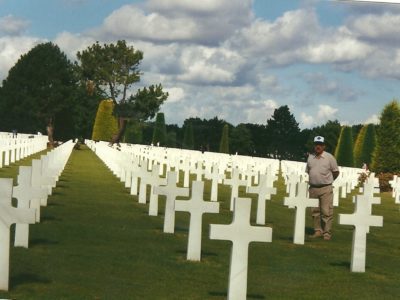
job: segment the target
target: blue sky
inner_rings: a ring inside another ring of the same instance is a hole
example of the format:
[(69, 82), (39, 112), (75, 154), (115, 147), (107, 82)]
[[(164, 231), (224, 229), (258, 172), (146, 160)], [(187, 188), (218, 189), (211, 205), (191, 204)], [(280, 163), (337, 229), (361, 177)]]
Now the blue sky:
[(382, 107), (394, 98), (399, 98), (400, 58), (400, 5), (358, 3), (352, 4), (344, 1), (300, 0), (273, 1), (269, 0), (212, 0), (194, 1), (172, 0), (37, 0), (0, 0), (0, 78), (5, 78), (9, 69), (21, 55), (40, 42), (53, 41), (73, 60), (77, 51), (85, 48), (95, 41), (108, 42), (125, 39), (133, 46), (144, 51), (142, 85), (161, 82), (170, 93), (170, 98), (162, 109), (166, 115), (167, 122), (181, 124), (185, 118), (196, 116), (207, 118), (217, 116), (234, 124), (249, 122), (264, 124), (279, 105), (288, 105), (302, 128), (323, 124), (330, 119), (336, 119), (346, 124), (377, 122)]

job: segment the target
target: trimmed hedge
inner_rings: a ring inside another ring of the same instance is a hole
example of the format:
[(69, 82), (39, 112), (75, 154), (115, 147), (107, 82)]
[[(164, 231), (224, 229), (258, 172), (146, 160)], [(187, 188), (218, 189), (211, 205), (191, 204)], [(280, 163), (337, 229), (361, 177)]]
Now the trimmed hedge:
[(93, 127), (92, 140), (99, 141), (110, 141), (113, 135), (117, 133), (118, 129), (118, 125), (117, 118), (113, 115), (114, 103), (112, 100), (102, 100), (99, 105), (96, 116), (95, 122)]

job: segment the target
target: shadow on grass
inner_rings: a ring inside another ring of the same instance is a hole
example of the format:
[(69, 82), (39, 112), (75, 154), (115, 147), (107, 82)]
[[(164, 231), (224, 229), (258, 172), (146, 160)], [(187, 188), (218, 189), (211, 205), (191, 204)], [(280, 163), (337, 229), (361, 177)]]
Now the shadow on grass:
[[(211, 291), (213, 292), (209, 292), (209, 295), (213, 297), (227, 297), (227, 292), (217, 292)], [(265, 299), (265, 296), (261, 295), (253, 294), (247, 294), (247, 299)]]
[(60, 243), (57, 241), (50, 240), (46, 239), (38, 238), (36, 239), (34, 239), (29, 242), (30, 247), (32, 247), (44, 245), (56, 245)]
[[(59, 191), (54, 191), (56, 192), (52, 192), (52, 196), (61, 196), (65, 194)], [(58, 186), (57, 188), (59, 188)]]
[(39, 219), (41, 219), (41, 223), (45, 223), (53, 221), (61, 221), (61, 219), (55, 217), (50, 215), (44, 215)]
[[(201, 255), (203, 258), (208, 257), (214, 257), (218, 256), (218, 254), (214, 252), (201, 251)], [(187, 250), (177, 250), (176, 253), (181, 254), (187, 255), (185, 254), (187, 254)]]
[(314, 228), (310, 227), (306, 227), (305, 230), (306, 235), (310, 235), (314, 234)]
[(49, 202), (48, 201), (47, 206), (63, 206), (65, 205), (57, 202)]
[(175, 233), (176, 232), (188, 233), (189, 232), (188, 228), (184, 227), (176, 227), (175, 229)]
[(349, 269), (350, 267), (350, 262), (346, 261), (341, 261), (343, 262), (336, 262), (330, 263), (331, 266), (344, 268)]
[(20, 285), (27, 284), (35, 283), (50, 284), (51, 282), (50, 280), (46, 278), (36, 274), (28, 273), (21, 273), (10, 277), (10, 285), (11, 289), (12, 289)]

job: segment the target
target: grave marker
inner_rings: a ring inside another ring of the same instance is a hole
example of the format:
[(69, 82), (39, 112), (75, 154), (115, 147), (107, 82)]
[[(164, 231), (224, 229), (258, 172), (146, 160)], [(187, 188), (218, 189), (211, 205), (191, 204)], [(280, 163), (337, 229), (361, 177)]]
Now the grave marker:
[(190, 212), (190, 220), (188, 241), (187, 256), (187, 260), (200, 261), (201, 257), (201, 249), (202, 227), (202, 217), (204, 213), (219, 213), (219, 203), (215, 202), (209, 202), (203, 200), (204, 182), (198, 181), (193, 181), (192, 186), (192, 194), (190, 200), (175, 200), (175, 210), (178, 211)]
[(366, 200), (361, 197), (357, 196), (355, 212), (352, 214), (339, 214), (339, 224), (344, 225), (354, 225), (352, 249), (351, 266), (351, 272), (365, 272), (366, 252), (366, 246), (367, 234), (369, 231), (370, 226), (376, 226), (383, 227), (383, 217), (371, 215), (371, 202)]
[(238, 198), (235, 202), (235, 207), (233, 221), (230, 225), (218, 225), (214, 224), (210, 225), (210, 239), (224, 240), (228, 240), (232, 241), (229, 282), (228, 295), (228, 299), (233, 300), (245, 300), (247, 295), (248, 252), (248, 249), (250, 242), (272, 242), (272, 228), (266, 227), (250, 226), (251, 199), (245, 198)]
[(266, 200), (271, 200), (271, 196), (272, 194), (276, 194), (276, 188), (272, 187), (273, 186), (268, 186), (268, 180), (267, 175), (262, 174), (264, 175), (260, 175), (259, 184), (260, 185), (256, 186), (247, 187), (247, 193), (257, 194), (258, 195), (257, 200), (257, 212), (256, 223), (260, 225), (265, 225), (265, 218)]
[[(32, 167), (26, 166), (20, 166), (19, 169), (18, 182), (18, 186), (13, 188), (13, 197), (17, 199), (17, 207), (27, 209), (32, 208), (35, 212), (35, 217), (39, 209), (40, 212), (40, 207), (41, 199), (47, 198), (47, 192), (45, 189), (37, 187), (33, 187), (31, 183), (32, 179)], [(14, 246), (20, 246), (28, 249), (29, 239), (29, 224), (22, 224), (16, 223)], [(36, 216), (36, 221), (38, 218)]]
[(12, 198), (13, 180), (8, 178), (1, 178), (0, 181), (0, 290), (8, 290), (9, 284), (9, 270), (10, 248), (10, 226), (15, 223), (22, 224), (31, 224), (35, 223), (35, 211), (31, 209), (25, 209), (12, 207)]
[(248, 183), (247, 182), (246, 180), (241, 180), (239, 171), (237, 168), (233, 168), (231, 175), (232, 174), (230, 179), (224, 179), (224, 185), (231, 185), (231, 189), (230, 210), (233, 211), (234, 207), (234, 202), (237, 197), (238, 199), (239, 193), (239, 188), (240, 186), (244, 186)]
[(294, 227), (294, 236), (293, 240), (294, 244), (304, 244), (305, 228), (305, 221), (306, 211), (307, 207), (317, 207), (319, 204), (319, 200), (312, 198), (308, 198), (307, 193), (308, 188), (308, 184), (304, 182), (300, 182), (298, 185), (298, 192), (296, 197), (285, 197), (284, 201), (284, 205), (291, 207), (295, 207), (296, 211)]
[(179, 188), (176, 184), (177, 172), (173, 171), (169, 171), (167, 174), (167, 186), (159, 186), (154, 188), (154, 193), (161, 195), (165, 195), (166, 197), (165, 211), (164, 222), (164, 226), (163, 231), (166, 233), (174, 233), (175, 221), (175, 201), (177, 197), (189, 197), (189, 188)]

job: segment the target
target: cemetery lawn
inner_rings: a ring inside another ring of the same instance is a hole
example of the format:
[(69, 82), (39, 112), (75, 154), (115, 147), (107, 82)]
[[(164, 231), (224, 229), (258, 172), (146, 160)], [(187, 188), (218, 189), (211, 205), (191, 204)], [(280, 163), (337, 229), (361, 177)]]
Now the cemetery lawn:
[[(141, 205), (93, 153), (85, 146), (80, 150), (74, 150), (61, 178), (48, 201), (49, 205), (42, 209), (42, 223), (30, 226), (30, 249), (11, 248), (10, 292), (0, 294), (0, 298), (25, 299), (225, 299), (227, 294), (231, 243), (227, 241), (209, 240), (209, 224), (229, 224), (232, 218), (229, 208), (230, 190), (220, 184), (221, 214), (206, 214), (203, 218), (202, 262), (186, 262), (186, 252), (189, 214), (176, 212), (176, 234), (166, 234), (162, 233), (164, 201), (160, 200), (158, 217), (148, 217), (148, 205)], [(400, 211), (388, 193), (382, 194), (382, 205), (373, 205), (373, 214), (384, 216), (384, 228), (372, 228), (367, 238), (367, 254), (366, 273), (358, 274), (349, 272), (353, 227), (337, 225), (337, 213), (353, 213), (351, 197), (341, 200), (341, 208), (335, 208), (334, 234), (331, 241), (306, 239), (305, 245), (293, 245), (292, 240), (294, 217), (294, 211), (282, 205), (285, 192), (282, 177), (276, 184), (279, 192), (267, 204), (267, 225), (273, 228), (273, 243), (251, 243), (249, 252), (248, 299), (397, 299), (400, 294), (399, 270), (400, 266)], [(311, 218), (307, 216), (307, 234), (311, 234)], [(255, 224), (255, 202), (253, 202), (251, 223)], [(206, 198), (210, 196), (209, 182), (206, 187)], [(243, 189), (240, 196), (245, 196)]]

